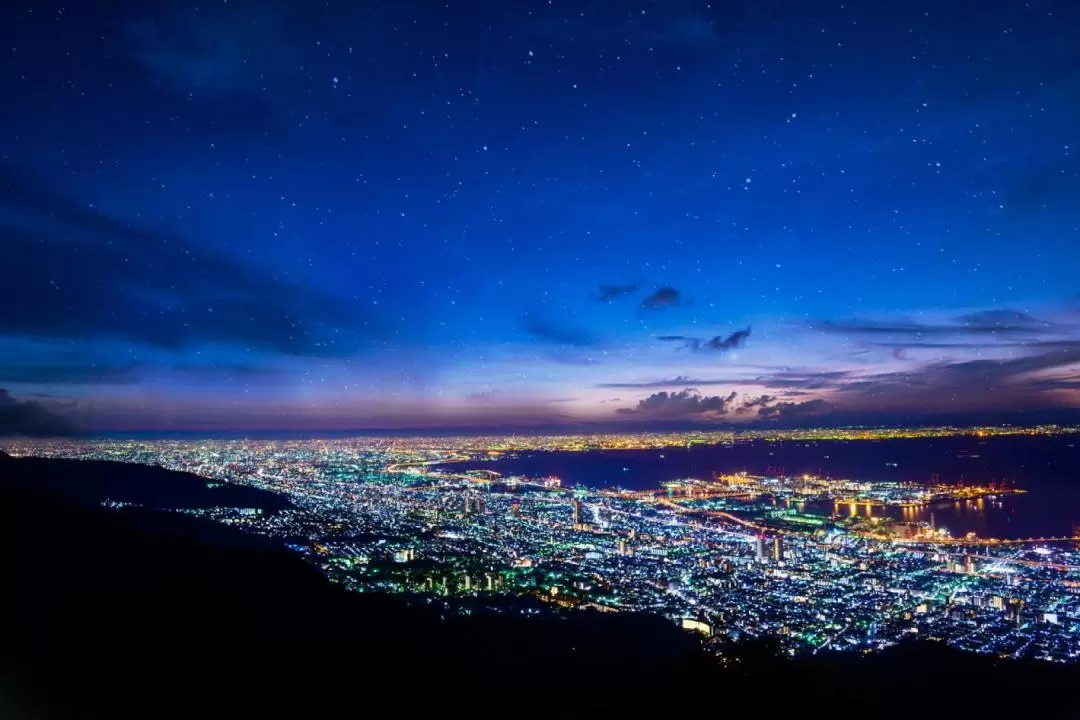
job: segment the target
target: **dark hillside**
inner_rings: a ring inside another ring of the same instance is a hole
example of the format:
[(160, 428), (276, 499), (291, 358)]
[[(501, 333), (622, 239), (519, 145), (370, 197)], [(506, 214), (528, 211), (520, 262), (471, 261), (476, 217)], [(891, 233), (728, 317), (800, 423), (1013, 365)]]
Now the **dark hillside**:
[[(769, 717), (802, 709), (814, 716), (856, 709), (881, 718), (963, 711), (995, 718), (1017, 703), (1050, 717), (1069, 717), (1077, 674), (1073, 668), (999, 662), (920, 644), (865, 658), (835, 656), (795, 661), (778, 660), (764, 645), (749, 644), (736, 649), (745, 660), (734, 669), (721, 669), (686, 635), (661, 618), (574, 613), (565, 618), (523, 618), (517, 615), (441, 617), (434, 607), (409, 606), (397, 598), (354, 594), (341, 590), (300, 559), (281, 550), (208, 540), (237, 532), (221, 527), (217, 536), (205, 532), (206, 521), (146, 508), (105, 509), (92, 502), (90, 487), (117, 472), (132, 483), (188, 483), (192, 476), (114, 464), (0, 459), (0, 564), (5, 574), (0, 605), (4, 626), (0, 665), (4, 683), (39, 705), (51, 706), (63, 717), (215, 713), (231, 707), (248, 716), (286, 711), (305, 717), (355, 717), (382, 710), (507, 708), (551, 714), (589, 705), (641, 714), (691, 705), (715, 711), (749, 711)], [(177, 490), (161, 487), (141, 490), (159, 497)]]

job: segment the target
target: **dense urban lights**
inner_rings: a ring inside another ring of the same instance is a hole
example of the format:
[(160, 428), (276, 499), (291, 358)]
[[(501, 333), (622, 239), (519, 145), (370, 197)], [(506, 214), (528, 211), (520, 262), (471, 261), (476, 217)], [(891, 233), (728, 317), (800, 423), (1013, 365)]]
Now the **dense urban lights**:
[[(487, 458), (528, 449), (657, 448), (695, 442), (741, 442), (746, 435), (692, 433), (549, 437), (419, 438), (357, 438), (330, 440), (25, 440), (9, 445), (11, 454), (117, 460), (192, 472), (215, 482), (249, 485), (289, 496), (295, 507), (279, 512), (227, 507), (192, 511), (249, 531), (278, 538), (338, 582), (358, 591), (418, 594), (467, 612), (470, 606), (497, 604), (500, 597), (528, 595), (555, 606), (658, 613), (717, 642), (745, 637), (774, 636), (792, 653), (839, 649), (878, 650), (911, 635), (941, 639), (956, 647), (999, 655), (1069, 661), (1080, 655), (1080, 554), (1070, 537), (1006, 542), (995, 538), (953, 537), (941, 528), (844, 513), (816, 514), (801, 510), (803, 500), (907, 506), (946, 496), (962, 503), (988, 501), (1021, 488), (875, 483), (804, 476), (768, 477), (745, 474), (686, 479), (647, 491), (568, 487), (554, 478), (505, 476), (490, 470), (456, 470), (453, 460)], [(892, 431), (860, 429), (763, 433), (764, 439), (922, 437), (967, 433), (1072, 433), (1059, 427), (1029, 430), (937, 429)]]

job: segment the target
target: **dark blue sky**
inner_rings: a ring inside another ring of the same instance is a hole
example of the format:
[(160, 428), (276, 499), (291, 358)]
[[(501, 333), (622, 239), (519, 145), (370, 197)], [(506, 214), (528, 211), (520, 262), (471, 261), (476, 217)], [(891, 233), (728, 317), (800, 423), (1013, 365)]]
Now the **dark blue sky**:
[(88, 429), (413, 427), (503, 424), (842, 421), (1067, 409), (1080, 405), (1080, 306), (1076, 270), (1080, 252), (1080, 5), (1074, 2), (804, 2), (660, 0), (515, 2), (134, 2), (58, 4), (37, 1), (6, 4), (0, 25), (4, 111), (0, 116), (0, 386), (11, 417), (64, 415)]

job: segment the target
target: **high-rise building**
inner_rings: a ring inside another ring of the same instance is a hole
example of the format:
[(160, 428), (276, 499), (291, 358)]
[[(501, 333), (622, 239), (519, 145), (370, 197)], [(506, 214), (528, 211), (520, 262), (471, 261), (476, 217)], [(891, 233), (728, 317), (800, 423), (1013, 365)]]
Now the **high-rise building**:
[(572, 498), (572, 507), (573, 511), (572, 518), (572, 522), (575, 527), (579, 527), (582, 523), (582, 513), (581, 515), (582, 505), (580, 499), (576, 498)]
[(775, 535), (773, 543), (773, 561), (779, 563), (784, 560), (784, 550), (781, 535)]
[(765, 561), (765, 549), (764, 538), (761, 534), (755, 537), (755, 560), (760, 563)]

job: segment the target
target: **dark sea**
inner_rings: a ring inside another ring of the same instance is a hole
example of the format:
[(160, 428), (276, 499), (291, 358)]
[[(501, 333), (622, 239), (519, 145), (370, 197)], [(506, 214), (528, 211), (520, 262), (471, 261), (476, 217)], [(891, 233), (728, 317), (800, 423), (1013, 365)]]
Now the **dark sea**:
[[(652, 489), (664, 482), (682, 478), (709, 478), (715, 473), (746, 471), (753, 474), (818, 474), (831, 477), (871, 481), (947, 482), (972, 484), (1007, 483), (1029, 491), (1022, 495), (1007, 495), (979, 502), (941, 503), (902, 515), (903, 520), (929, 522), (932, 512), (936, 526), (948, 528), (955, 537), (973, 531), (982, 537), (1053, 537), (1074, 534), (1074, 526), (1080, 526), (1080, 436), (1035, 437), (1019, 436), (992, 438), (948, 438), (869, 441), (749, 442), (727, 445), (641, 450), (575, 452), (535, 452), (498, 460), (454, 464), (455, 469), (486, 468), (513, 475), (561, 477), (564, 486), (579, 485), (594, 488)], [(875, 514), (890, 513), (901, 519), (900, 509), (874, 509)]]

